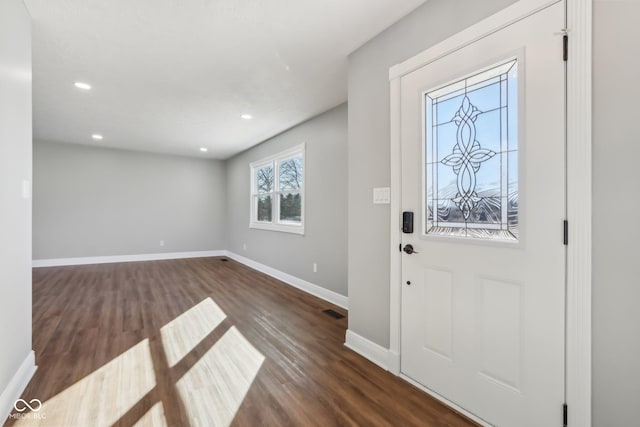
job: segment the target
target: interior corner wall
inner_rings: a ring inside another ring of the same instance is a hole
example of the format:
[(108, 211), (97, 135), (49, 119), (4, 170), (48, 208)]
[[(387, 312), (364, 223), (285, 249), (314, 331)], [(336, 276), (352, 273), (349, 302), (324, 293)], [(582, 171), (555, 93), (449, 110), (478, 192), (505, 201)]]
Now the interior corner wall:
[[(15, 399), (15, 395), (8, 395), (22, 390), (7, 390), (11, 380), (31, 352), (31, 297), (31, 200), (28, 194), (32, 171), (31, 54), (30, 18), (21, 0), (0, 0), (0, 237), (0, 299), (2, 303), (0, 311), (0, 397)], [(0, 401), (0, 416), (4, 416), (6, 401)]]
[(68, 144), (36, 142), (34, 146), (33, 211), (33, 252), (34, 260), (221, 250), (226, 248), (226, 180), (225, 165), (222, 161)]
[[(347, 296), (346, 272), (347, 198), (346, 182), (347, 178), (346, 142), (347, 136), (347, 105), (343, 104), (227, 160), (228, 228), (228, 249), (237, 254), (342, 295)], [(250, 163), (277, 153), (304, 142), (306, 144), (305, 199), (305, 234), (301, 235), (275, 231), (249, 228), (250, 216)], [(318, 273), (313, 273), (313, 263), (317, 263)]]
[(638, 166), (640, 155), (640, 142), (637, 117), (640, 110), (636, 104), (640, 98), (640, 88), (636, 81), (640, 73), (640, 28), (637, 24), (637, 18), (640, 14), (640, 3), (636, 0), (594, 0), (593, 99), (593, 280), (592, 288), (593, 362), (592, 426), (597, 427), (622, 427), (640, 425), (637, 406), (640, 401), (640, 283), (638, 272), (640, 230), (635, 224), (640, 208)]
[(373, 205), (372, 200), (372, 188), (377, 187), (388, 187), (390, 183), (390, 109), (389, 68), (405, 60), (511, 4), (514, 0), (430, 0), (364, 45), (349, 56), (348, 104), (349, 108), (348, 149), (348, 262), (349, 330), (385, 348), (389, 346), (390, 303), (389, 299), (390, 239), (389, 231), (390, 217), (389, 205)]

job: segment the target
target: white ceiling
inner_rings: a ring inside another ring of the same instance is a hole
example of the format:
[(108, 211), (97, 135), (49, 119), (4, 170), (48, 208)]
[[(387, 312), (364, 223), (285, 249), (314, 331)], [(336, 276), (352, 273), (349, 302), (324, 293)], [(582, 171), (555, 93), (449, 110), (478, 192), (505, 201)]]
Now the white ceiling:
[[(24, 0), (33, 17), (34, 136), (38, 140), (76, 143), (215, 158), (227, 158), (345, 101), (347, 97), (347, 55), (426, 0)], [(94, 88), (85, 93), (72, 85), (75, 81), (87, 82)], [(103, 134), (104, 140), (98, 143), (90, 138), (93, 133)], [(255, 119), (247, 121), (240, 118), (243, 113), (250, 113)], [(208, 154), (200, 153), (199, 147), (208, 147)]]

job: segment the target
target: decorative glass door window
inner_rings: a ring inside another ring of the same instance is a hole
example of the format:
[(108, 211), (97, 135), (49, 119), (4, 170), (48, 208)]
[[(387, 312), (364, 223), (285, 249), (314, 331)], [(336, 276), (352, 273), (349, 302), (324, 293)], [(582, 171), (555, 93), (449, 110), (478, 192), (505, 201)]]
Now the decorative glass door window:
[(434, 235), (502, 240), (518, 240), (518, 63), (514, 59), (468, 77), (426, 92), (424, 96), (425, 127), (426, 235)]

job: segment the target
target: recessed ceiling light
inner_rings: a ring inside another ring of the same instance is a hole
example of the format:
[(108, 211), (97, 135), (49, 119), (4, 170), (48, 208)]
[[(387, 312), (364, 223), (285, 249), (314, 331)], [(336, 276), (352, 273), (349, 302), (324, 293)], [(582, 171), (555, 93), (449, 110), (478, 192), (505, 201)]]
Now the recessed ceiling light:
[(92, 138), (95, 140), (103, 140), (103, 136), (99, 134), (92, 134)]
[(82, 82), (75, 82), (74, 85), (76, 87), (83, 90), (89, 90), (93, 87), (92, 86), (86, 83)]
[(241, 115), (241, 118), (245, 120), (249, 120), (253, 118), (253, 116), (249, 114), (245, 114), (247, 113)]
[(208, 150), (207, 148), (203, 147), (201, 147), (200, 150), (202, 152), (207, 152)]

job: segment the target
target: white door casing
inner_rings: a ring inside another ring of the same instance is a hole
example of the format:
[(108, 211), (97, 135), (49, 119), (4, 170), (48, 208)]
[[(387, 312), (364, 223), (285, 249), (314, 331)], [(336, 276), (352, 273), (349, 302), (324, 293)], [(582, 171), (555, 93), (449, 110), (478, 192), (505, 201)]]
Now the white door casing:
[[(564, 397), (565, 248), (562, 242), (562, 223), (565, 217), (564, 66), (561, 55), (564, 8), (562, 3), (557, 3), (402, 76), (399, 81), (400, 109), (399, 123), (402, 160), (402, 211), (414, 211), (414, 233), (402, 235), (402, 245), (411, 244), (419, 254), (402, 254), (402, 293), (401, 372), (486, 422), (497, 425), (555, 425)], [(488, 67), (516, 58), (519, 88), (519, 234), (517, 242), (487, 242), (483, 240), (425, 236), (424, 193), (423, 101), (425, 92)]]
[[(567, 89), (567, 210), (569, 242), (567, 249), (567, 290), (566, 359), (566, 399), (569, 425), (591, 426), (591, 297), (592, 187), (592, 129), (592, 37), (593, 6), (591, 0), (564, 0), (566, 7), (566, 30), (568, 34)], [(404, 378), (439, 400), (478, 421), (472, 414), (400, 373), (401, 257), (398, 247), (401, 241), (400, 225), (401, 216), (400, 195), (401, 173), (400, 150), (400, 77), (445, 55), (469, 44), (557, 2), (557, 0), (519, 0), (506, 8), (414, 56), (390, 68), (390, 179), (391, 193), (390, 238), (389, 322), (390, 340), (387, 355), (373, 358), (391, 372)], [(359, 350), (366, 357), (370, 357), (368, 351)]]

